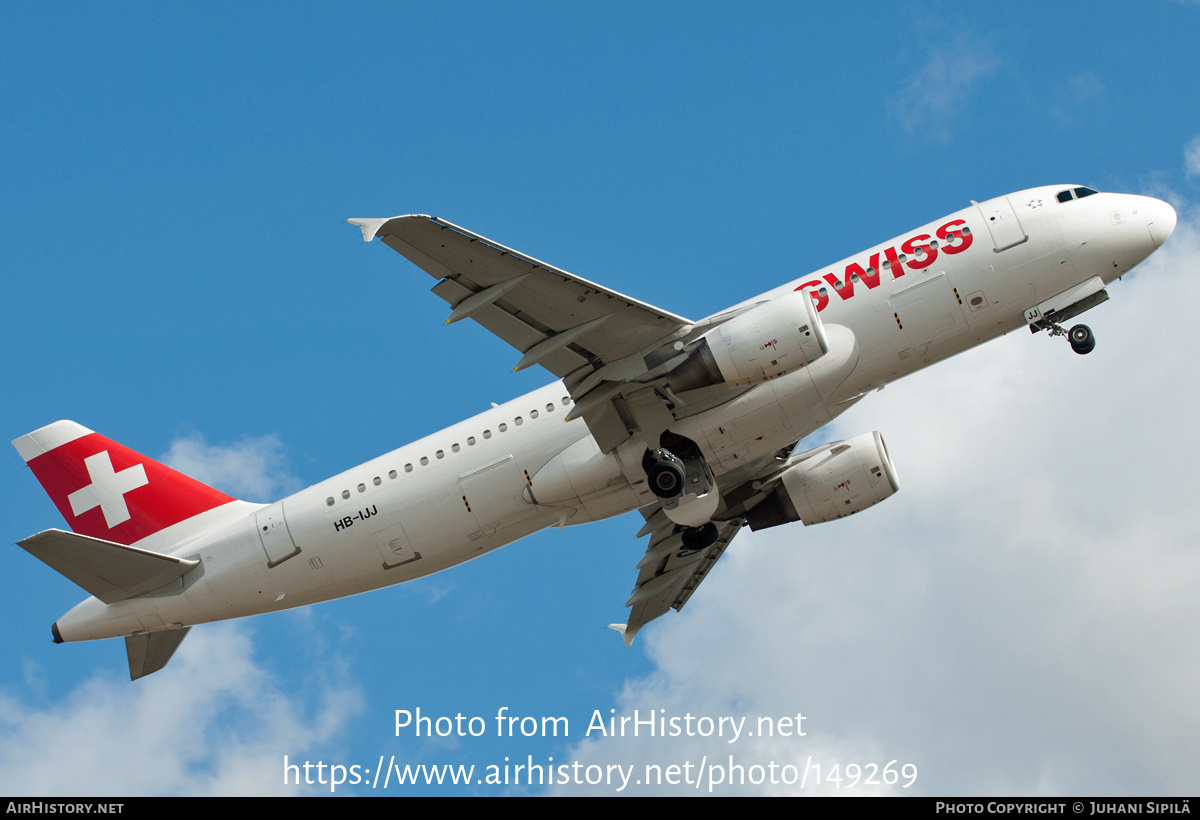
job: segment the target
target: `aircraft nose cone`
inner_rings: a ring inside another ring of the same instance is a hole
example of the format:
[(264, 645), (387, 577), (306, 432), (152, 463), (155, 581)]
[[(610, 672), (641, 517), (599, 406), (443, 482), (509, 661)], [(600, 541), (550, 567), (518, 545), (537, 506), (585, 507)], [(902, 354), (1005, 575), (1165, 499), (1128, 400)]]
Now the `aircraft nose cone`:
[(1169, 203), (1159, 200), (1151, 200), (1151, 205), (1147, 208), (1148, 220), (1148, 226), (1155, 248), (1160, 247), (1169, 237), (1177, 225), (1177, 215), (1175, 210)]

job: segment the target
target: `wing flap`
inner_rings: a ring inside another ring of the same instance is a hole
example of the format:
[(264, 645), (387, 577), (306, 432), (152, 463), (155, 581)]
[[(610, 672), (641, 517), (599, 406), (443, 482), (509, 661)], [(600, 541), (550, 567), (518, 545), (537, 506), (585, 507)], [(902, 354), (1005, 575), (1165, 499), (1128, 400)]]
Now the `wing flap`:
[[(646, 554), (638, 564), (639, 572), (637, 583), (626, 605), (632, 607), (627, 624), (614, 626), (622, 635), (628, 647), (638, 631), (646, 624), (673, 609), (680, 611), (711, 570), (742, 526), (742, 518), (729, 521), (717, 523), (719, 537), (713, 544), (701, 550), (689, 550), (683, 545), (682, 540), (674, 525), (668, 520), (653, 530)], [(655, 519), (660, 505), (656, 504), (642, 510), (649, 526)]]
[(49, 529), (17, 543), (21, 547), (105, 603), (110, 604), (153, 591), (181, 578), (200, 563), (195, 560), (178, 558), (61, 530)]

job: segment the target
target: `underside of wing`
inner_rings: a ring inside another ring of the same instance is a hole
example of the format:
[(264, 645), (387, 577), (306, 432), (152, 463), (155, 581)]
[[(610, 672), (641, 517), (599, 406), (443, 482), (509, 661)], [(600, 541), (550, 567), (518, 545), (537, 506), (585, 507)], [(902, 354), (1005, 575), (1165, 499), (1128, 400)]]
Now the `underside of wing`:
[(670, 609), (681, 610), (718, 561), (742, 527), (754, 519), (756, 508), (774, 498), (783, 474), (790, 468), (821, 455), (835, 455), (849, 449), (839, 441), (797, 454), (789, 447), (780, 451), (767, 463), (759, 465), (737, 482), (724, 488), (720, 508), (713, 516), (714, 536), (710, 544), (697, 548), (694, 539), (702, 537), (703, 529), (689, 532), (671, 520), (660, 501), (640, 509), (645, 522), (636, 537), (650, 536), (646, 552), (637, 565), (638, 575), (634, 589), (626, 603), (631, 610), (627, 623), (609, 625), (622, 634), (626, 645), (630, 645), (638, 631), (648, 622), (663, 615)]
[(631, 610), (627, 623), (610, 625), (622, 634), (626, 646), (630, 645), (639, 630), (647, 623), (661, 616), (671, 609), (681, 610), (724, 552), (743, 524), (743, 519), (738, 518), (715, 524), (717, 531), (716, 539), (709, 545), (698, 549), (689, 547), (685, 542), (682, 529), (665, 517), (657, 503), (641, 510), (647, 521), (640, 534), (650, 533), (650, 540), (645, 554), (638, 564), (638, 578), (632, 593), (626, 604)]

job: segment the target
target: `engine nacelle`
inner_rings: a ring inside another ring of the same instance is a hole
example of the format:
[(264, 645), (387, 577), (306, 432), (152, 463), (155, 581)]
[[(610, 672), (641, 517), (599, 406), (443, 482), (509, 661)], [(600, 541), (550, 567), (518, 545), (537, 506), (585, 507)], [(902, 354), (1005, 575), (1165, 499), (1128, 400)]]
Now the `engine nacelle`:
[(829, 344), (818, 313), (810, 295), (803, 291), (791, 291), (743, 313), (707, 332), (688, 359), (669, 374), (668, 380), (673, 390), (679, 392), (724, 383), (731, 388), (758, 383), (786, 374), (807, 365), (829, 351)]
[(800, 520), (806, 525), (824, 522), (847, 516), (872, 506), (890, 496), (899, 488), (896, 472), (880, 432), (862, 434), (847, 441), (825, 445), (785, 471), (780, 482), (768, 497), (747, 513), (747, 521), (753, 531)]

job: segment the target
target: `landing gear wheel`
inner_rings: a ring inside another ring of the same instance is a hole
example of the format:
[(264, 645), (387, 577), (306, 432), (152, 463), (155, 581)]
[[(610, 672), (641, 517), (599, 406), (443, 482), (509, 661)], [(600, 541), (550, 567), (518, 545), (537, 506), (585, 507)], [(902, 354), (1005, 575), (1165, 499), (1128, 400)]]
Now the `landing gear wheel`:
[(1089, 353), (1094, 349), (1096, 343), (1094, 335), (1088, 326), (1082, 324), (1078, 324), (1070, 328), (1068, 332), (1068, 340), (1074, 352), (1081, 355)]
[(670, 499), (681, 495), (684, 486), (685, 474), (683, 466), (677, 458), (672, 457), (666, 460), (656, 461), (647, 469), (648, 486), (658, 498)]
[(714, 523), (708, 522), (700, 527), (694, 528), (685, 528), (682, 532), (682, 544), (688, 551), (699, 551), (715, 543), (719, 535), (718, 529)]

